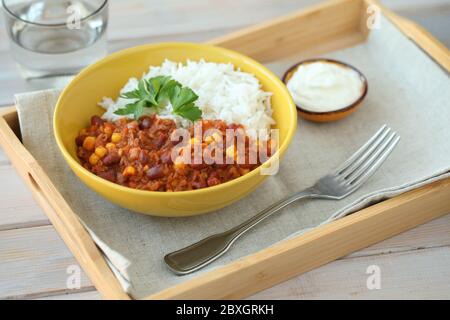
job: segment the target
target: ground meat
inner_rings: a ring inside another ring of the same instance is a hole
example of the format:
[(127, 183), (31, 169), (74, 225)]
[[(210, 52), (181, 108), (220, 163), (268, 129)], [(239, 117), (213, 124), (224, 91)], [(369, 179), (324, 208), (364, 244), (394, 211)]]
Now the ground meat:
[[(218, 120), (204, 120), (200, 123), (203, 134), (209, 129), (214, 129), (219, 134), (219, 138), (211, 136), (196, 138), (192, 128), (189, 133), (190, 140), (188, 145), (180, 139), (173, 142), (172, 135), (176, 129), (176, 124), (172, 120), (160, 118), (156, 116), (143, 116), (138, 121), (122, 119), (113, 123), (102, 120), (97, 116), (93, 116), (89, 127), (81, 130), (76, 139), (78, 150), (77, 154), (83, 166), (93, 173), (107, 180), (132, 188), (153, 191), (181, 191), (199, 189), (220, 184), (239, 177), (258, 167), (262, 161), (252, 164), (248, 163), (250, 152), (257, 152), (257, 144), (245, 135), (244, 163), (221, 163), (234, 158), (237, 159), (238, 148), (225, 148), (231, 140), (237, 141), (237, 137), (226, 138), (226, 129), (243, 130), (242, 126), (234, 124), (230, 125)], [(194, 163), (193, 158), (195, 154), (205, 155), (201, 163)], [(173, 154), (180, 145), (187, 147), (174, 159)], [(206, 155), (205, 150), (214, 147), (221, 147), (211, 154)], [(186, 159), (184, 152), (190, 152), (186, 157), (192, 161), (187, 164), (179, 159)], [(266, 154), (270, 157), (270, 142), (266, 147)]]

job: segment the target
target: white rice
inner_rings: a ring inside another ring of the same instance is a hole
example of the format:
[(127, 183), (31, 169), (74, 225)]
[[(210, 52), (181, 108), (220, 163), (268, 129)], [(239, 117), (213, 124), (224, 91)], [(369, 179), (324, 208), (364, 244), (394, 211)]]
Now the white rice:
[[(243, 125), (246, 129), (267, 130), (276, 122), (272, 119), (271, 93), (262, 91), (260, 82), (254, 75), (236, 70), (232, 64), (217, 63), (207, 62), (203, 60), (197, 61), (189, 61), (185, 64), (165, 60), (161, 66), (151, 66), (148, 73), (142, 77), (146, 79), (162, 75), (170, 76), (182, 84), (192, 89), (199, 97), (195, 103), (202, 111), (202, 118), (209, 120), (222, 120), (228, 124), (234, 123)], [(113, 112), (133, 101), (119, 97), (116, 101), (106, 96), (99, 105), (106, 109), (103, 118), (110, 121), (114, 121), (124, 116), (115, 115)], [(188, 120), (171, 113), (172, 107), (170, 104), (158, 113), (161, 118), (173, 119), (179, 127), (189, 127), (192, 123)], [(137, 89), (138, 79), (132, 77), (121, 90), (120, 94)], [(147, 109), (150, 114), (152, 109)], [(130, 114), (129, 118), (134, 117)]]

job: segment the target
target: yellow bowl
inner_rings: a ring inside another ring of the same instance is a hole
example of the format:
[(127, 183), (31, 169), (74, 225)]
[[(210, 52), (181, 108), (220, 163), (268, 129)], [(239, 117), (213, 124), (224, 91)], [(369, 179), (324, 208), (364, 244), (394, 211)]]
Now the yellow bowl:
[[(273, 73), (257, 62), (236, 52), (208, 45), (185, 43), (162, 43), (136, 47), (117, 52), (86, 68), (64, 89), (57, 103), (54, 115), (54, 132), (57, 143), (65, 159), (75, 174), (90, 188), (108, 200), (122, 207), (141, 213), (159, 216), (189, 216), (213, 211), (224, 207), (242, 198), (257, 188), (268, 177), (260, 173), (262, 167), (269, 167), (284, 154), (296, 130), (297, 120), (296, 108), (285, 86)], [(272, 93), (273, 116), (277, 124), (275, 128), (279, 129), (279, 151), (261, 166), (247, 174), (234, 180), (215, 186), (197, 190), (177, 192), (155, 192), (132, 189), (110, 182), (95, 175), (83, 168), (77, 157), (75, 139), (80, 129), (87, 126), (92, 115), (100, 115), (105, 111), (96, 105), (104, 96), (117, 97), (120, 90), (131, 76), (140, 78), (150, 65), (159, 65), (166, 59), (184, 63), (187, 59), (198, 60), (203, 59), (211, 62), (230, 63), (244, 71), (254, 74), (261, 82), (264, 90)]]

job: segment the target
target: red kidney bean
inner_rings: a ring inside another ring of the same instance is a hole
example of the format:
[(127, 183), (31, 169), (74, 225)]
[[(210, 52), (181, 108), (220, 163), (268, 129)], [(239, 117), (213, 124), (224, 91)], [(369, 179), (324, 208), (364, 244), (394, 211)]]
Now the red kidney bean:
[(102, 119), (98, 116), (92, 116), (91, 119), (91, 125), (94, 126), (94, 125), (100, 127), (102, 124), (103, 126), (104, 120)]
[(141, 150), (139, 154), (139, 156), (138, 160), (140, 163), (145, 165), (146, 164), (149, 162), (149, 158), (145, 151), (143, 150)]
[(151, 118), (147, 116), (144, 116), (140, 118), (140, 122), (139, 125), (140, 129), (148, 129), (152, 126), (152, 122)]
[(160, 165), (158, 165), (153, 167), (152, 167), (148, 170), (146, 174), (149, 179), (158, 179), (164, 177), (164, 166)]
[(116, 174), (114, 170), (112, 169), (102, 172), (99, 172), (98, 175), (99, 177), (103, 178), (112, 182), (115, 182), (116, 180)]
[(208, 187), (209, 186), (214, 186), (220, 184), (220, 180), (218, 178), (214, 177), (209, 177), (207, 180)]
[(75, 140), (77, 145), (80, 146), (82, 146), (84, 141), (86, 137), (86, 135), (79, 135), (81, 136), (77, 136), (76, 140)]
[(204, 181), (193, 181), (191, 184), (194, 189), (199, 189), (204, 188), (208, 186)]
[(171, 164), (173, 163), (171, 155), (171, 151), (167, 152), (161, 155), (161, 162), (165, 164)]
[(120, 157), (116, 152), (112, 152), (105, 156), (102, 160), (103, 164), (107, 165), (108, 166), (119, 163), (121, 158)]
[(83, 148), (79, 148), (78, 153), (77, 152), (78, 157), (88, 162), (89, 160), (89, 158), (91, 154), (92, 153), (88, 151)]
[(159, 137), (155, 139), (153, 143), (155, 148), (158, 149), (159, 149), (164, 145), (166, 141), (166, 137), (162, 135), (159, 136)]

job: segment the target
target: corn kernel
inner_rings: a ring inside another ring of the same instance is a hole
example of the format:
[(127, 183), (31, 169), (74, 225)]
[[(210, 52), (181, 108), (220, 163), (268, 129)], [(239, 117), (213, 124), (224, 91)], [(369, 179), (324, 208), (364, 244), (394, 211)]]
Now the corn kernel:
[(226, 156), (232, 158), (234, 158), (236, 154), (234, 146), (231, 146), (227, 148), (226, 151)]
[(190, 143), (191, 148), (194, 148), (195, 149), (202, 145), (202, 142), (198, 139), (194, 137), (195, 138), (191, 138)]
[(113, 133), (111, 137), (111, 141), (114, 143), (117, 143), (121, 141), (122, 137), (123, 136), (119, 133)]
[(106, 154), (107, 153), (107, 149), (104, 147), (100, 146), (95, 149), (95, 153), (99, 158), (103, 158)]
[(94, 166), (95, 165), (97, 164), (100, 159), (99, 158), (94, 152), (89, 158), (89, 163)]
[(123, 176), (127, 177), (130, 176), (134, 175), (136, 173), (136, 169), (132, 166), (128, 166), (124, 169), (123, 174)]
[(112, 151), (113, 150), (117, 147), (116, 146), (114, 143), (107, 143), (106, 146), (105, 146), (108, 151)]
[(197, 144), (199, 141), (197, 138), (194, 137), (190, 139), (191, 146), (192, 145)]
[(220, 141), (224, 139), (223, 138), (222, 135), (217, 132), (215, 132), (213, 133), (213, 137), (216, 141)]
[(95, 144), (96, 138), (91, 136), (87, 136), (83, 142), (83, 148), (89, 151), (93, 151), (95, 147)]
[(213, 136), (208, 136), (205, 138), (205, 142), (208, 144), (212, 143), (214, 140)]
[(175, 169), (183, 169), (185, 166), (185, 164), (183, 160), (183, 157), (177, 157), (174, 162), (174, 165)]

